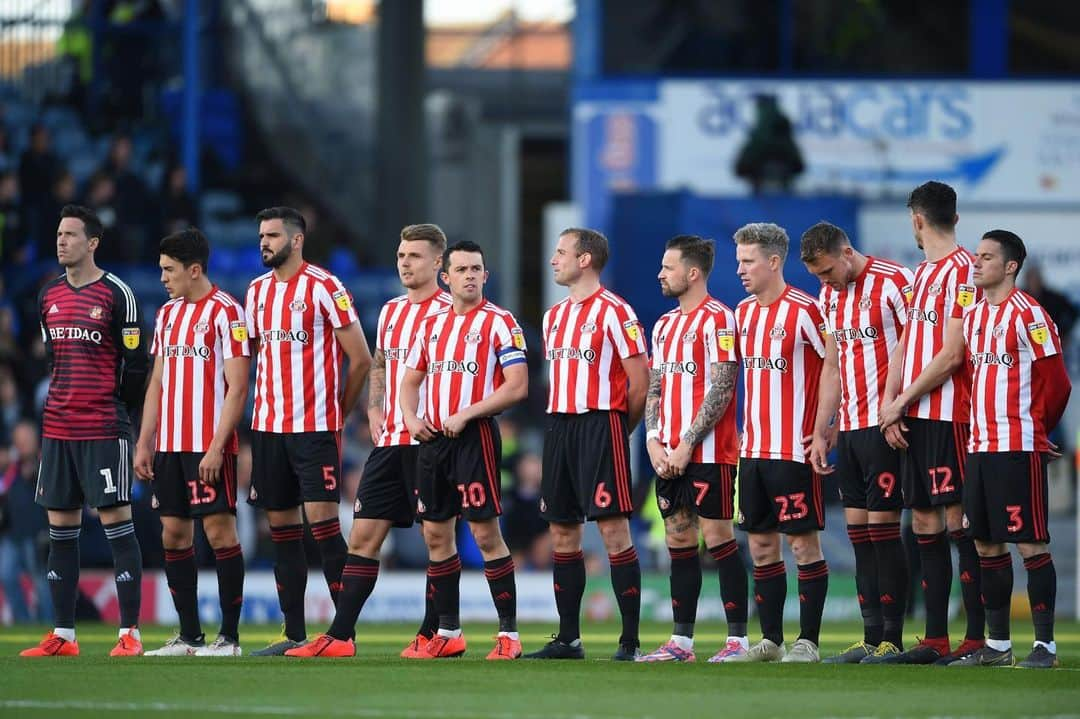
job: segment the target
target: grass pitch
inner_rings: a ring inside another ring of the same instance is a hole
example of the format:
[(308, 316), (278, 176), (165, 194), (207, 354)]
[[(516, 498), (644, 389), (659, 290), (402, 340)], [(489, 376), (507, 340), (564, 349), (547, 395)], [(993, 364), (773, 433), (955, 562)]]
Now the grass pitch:
[[(482, 659), (491, 648), (492, 625), (466, 625), (470, 648), (466, 658), (428, 662), (407, 661), (396, 658), (415, 627), (399, 625), (360, 625), (357, 658), (348, 660), (295, 660), (284, 658), (154, 658), (110, 659), (106, 654), (115, 641), (115, 628), (90, 624), (79, 627), (80, 658), (21, 660), (17, 651), (38, 641), (45, 628), (9, 628), (0, 632), (0, 717), (119, 717), (332, 717), (444, 719), (591, 719), (717, 717), (808, 719), (819, 717), (1080, 717), (1080, 624), (1061, 622), (1056, 635), (1064, 667), (1054, 671), (871, 666), (711, 665), (704, 662), (723, 642), (722, 625), (699, 625), (696, 664), (630, 665), (608, 661), (619, 633), (616, 624), (586, 625), (584, 639), (588, 659), (584, 662), (487, 662)], [(862, 635), (857, 624), (827, 624), (822, 635), (823, 654), (834, 653)], [(260, 647), (277, 637), (277, 627), (244, 627), (242, 641), (246, 652)], [(650, 651), (668, 638), (669, 625), (647, 622), (642, 631), (643, 648)], [(526, 652), (540, 647), (553, 627), (527, 624), (521, 633)], [(145, 627), (143, 644), (154, 649), (172, 634), (167, 627)], [(1030, 648), (1031, 631), (1020, 623), (1014, 636), (1015, 649), (1022, 659)], [(962, 627), (955, 626), (953, 637), (962, 637)], [(798, 632), (789, 625), (789, 643)]]

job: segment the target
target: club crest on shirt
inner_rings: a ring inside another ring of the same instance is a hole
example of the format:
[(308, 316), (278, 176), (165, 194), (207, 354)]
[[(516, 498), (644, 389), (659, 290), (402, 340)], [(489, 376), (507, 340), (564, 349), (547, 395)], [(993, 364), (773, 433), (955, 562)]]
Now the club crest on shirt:
[(289, 307), (291, 311), (298, 312), (302, 312), (306, 311), (307, 307), (305, 300), (295, 300), (290, 303)]
[(635, 320), (630, 320), (623, 323), (626, 334), (631, 341), (637, 342), (640, 337), (640, 332), (638, 324)]
[(589, 322), (582, 325), (581, 330), (582, 335), (583, 334), (596, 332), (597, 328), (596, 323)]
[(230, 323), (230, 333), (234, 341), (239, 342), (243, 342), (248, 339), (248, 335), (245, 321), (234, 321)]
[(724, 351), (732, 351), (734, 348), (734, 331), (730, 329), (719, 329), (717, 332), (718, 341), (720, 349)]
[(476, 331), (471, 331), (466, 333), (464, 337), (464, 342), (471, 344), (477, 344), (481, 342), (482, 336), (480, 332)]
[(103, 315), (103, 308), (99, 306), (93, 306), (89, 311), (89, 315), (91, 319), (101, 319)]
[(786, 337), (786, 331), (784, 327), (780, 325), (775, 325), (770, 331), (770, 337), (773, 339), (782, 339)]
[(976, 289), (974, 285), (962, 284), (958, 286), (957, 299), (958, 304), (963, 307), (967, 307), (974, 303)]
[(689, 343), (693, 342), (697, 340), (697, 332), (688, 332), (683, 335), (682, 340), (685, 343)]
[(513, 328), (511, 331), (512, 344), (519, 350), (525, 350), (526, 344), (523, 332), (520, 328)]
[(927, 293), (932, 296), (936, 296), (941, 294), (943, 288), (940, 283), (931, 283), (927, 289)]
[(332, 296), (338, 309), (344, 312), (348, 311), (352, 305), (348, 292), (345, 290), (338, 290), (333, 293)]
[(195, 333), (206, 334), (209, 330), (209, 323), (205, 321), (200, 321), (195, 324), (193, 329)]
[(999, 325), (993, 329), (993, 336), (1000, 339), (1005, 336), (1006, 332), (1005, 326)]
[(122, 328), (122, 340), (124, 347), (130, 350), (134, 350), (138, 348), (141, 340), (141, 329), (137, 328)]
[(1049, 338), (1049, 331), (1046, 324), (1043, 322), (1035, 322), (1027, 325), (1027, 329), (1032, 341), (1039, 345), (1044, 344)]
[(865, 297), (860, 300), (858, 307), (862, 310), (867, 310), (871, 309), (873, 305), (873, 300), (869, 297)]

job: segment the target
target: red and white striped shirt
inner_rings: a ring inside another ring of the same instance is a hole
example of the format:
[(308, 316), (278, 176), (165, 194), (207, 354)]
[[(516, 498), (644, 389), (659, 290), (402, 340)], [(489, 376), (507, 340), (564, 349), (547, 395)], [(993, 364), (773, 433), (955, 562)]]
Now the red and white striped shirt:
[(280, 282), (271, 271), (255, 279), (248, 288), (245, 309), (251, 338), (259, 341), (252, 429), (257, 431), (287, 433), (340, 430), (343, 424), (339, 390), (343, 352), (333, 331), (359, 321), (350, 294), (336, 277), (320, 267), (305, 262), (289, 281)]
[(524, 334), (511, 312), (486, 301), (464, 314), (457, 314), (451, 307), (431, 315), (423, 320), (405, 364), (409, 368), (424, 372), (426, 385), (423, 416), (440, 431), (447, 418), (493, 394), (504, 382), (503, 368), (526, 362)]
[[(903, 374), (901, 391), (911, 385), (943, 347), (947, 322), (952, 318), (960, 319), (981, 297), (981, 292), (975, 287), (973, 278), (974, 258), (965, 248), (959, 247), (937, 262), (922, 262), (916, 270), (912, 297), (909, 302), (907, 335), (904, 350)], [(963, 421), (969, 414), (969, 367), (965, 364), (939, 386), (912, 404), (907, 411), (908, 416), (944, 421)]]
[(840, 291), (823, 284), (819, 298), (827, 329), (837, 345), (841, 395), (839, 414), (839, 431), (849, 431), (876, 426), (887, 377), (889, 357), (899, 340), (907, 320), (907, 296), (913, 292), (914, 274), (905, 267), (890, 261), (868, 257), (867, 265), (859, 276)]
[[(157, 452), (204, 452), (208, 450), (219, 422), (226, 392), (225, 361), (232, 358), (251, 356), (243, 307), (233, 297), (214, 286), (207, 296), (196, 302), (190, 302), (182, 298), (173, 299), (161, 307), (157, 313), (151, 353), (162, 360), (163, 369), (159, 410)], [(239, 451), (235, 430), (225, 451), (232, 453)]]
[(549, 386), (548, 413), (580, 414), (593, 410), (613, 410), (626, 412), (628, 379), (621, 360), (647, 352), (644, 330), (634, 311), (625, 300), (602, 287), (579, 303), (568, 297), (548, 310), (542, 319), (546, 354), (549, 364)]
[(1000, 305), (991, 305), (985, 299), (976, 304), (964, 318), (964, 334), (973, 371), (971, 398), (969, 452), (1048, 451), (1049, 444), (1042, 418), (1033, 411), (1033, 366), (1038, 360), (1062, 353), (1061, 344), (1056, 325), (1033, 298), (1020, 290), (1014, 289)]
[[(391, 300), (384, 305), (380, 313), (376, 338), (376, 349), (382, 351), (385, 359), (385, 388), (383, 406), (386, 419), (385, 426), (377, 445), (381, 447), (415, 444), (406, 427), (398, 400), (399, 387), (406, 371), (405, 361), (423, 319), (430, 315), (450, 307), (452, 299), (448, 292), (439, 289), (431, 296), (418, 303), (410, 302), (406, 294)], [(424, 407), (424, 385), (420, 387), (420, 407)]]
[(802, 439), (812, 433), (817, 406), (818, 388), (825, 349), (823, 337), (825, 325), (816, 301), (805, 293), (788, 284), (780, 297), (768, 306), (761, 306), (754, 295), (744, 299), (735, 310), (740, 352), (745, 380), (742, 442), (740, 457), (807, 462)]
[[(697, 307), (685, 315), (678, 307), (661, 316), (653, 328), (651, 369), (662, 374), (658, 424), (659, 440), (670, 451), (681, 443), (681, 434), (689, 429), (713, 383), (711, 366), (717, 363), (738, 361), (735, 339), (735, 319), (731, 309), (708, 295)], [(738, 460), (735, 402), (731, 400), (719, 421), (694, 449), (690, 461), (696, 463), (737, 464)]]

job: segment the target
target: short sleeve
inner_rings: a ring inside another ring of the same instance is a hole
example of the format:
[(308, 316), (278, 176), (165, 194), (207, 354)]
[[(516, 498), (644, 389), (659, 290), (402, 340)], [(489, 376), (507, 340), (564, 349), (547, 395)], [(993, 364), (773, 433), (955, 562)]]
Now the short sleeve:
[(892, 311), (899, 327), (903, 328), (908, 323), (908, 310), (913, 293), (914, 281), (913, 273), (906, 268), (900, 268), (885, 285), (884, 289), (888, 306)]
[(665, 322), (665, 318), (661, 317), (654, 325), (651, 337), (651, 355), (649, 364), (651, 371), (660, 371), (660, 365), (662, 361), (662, 349), (660, 339), (662, 328)]
[(1019, 345), (1021, 349), (1029, 352), (1033, 361), (1056, 355), (1061, 353), (1060, 337), (1056, 325), (1040, 306), (1032, 306), (1018, 315), (1016, 331)]
[(388, 310), (389, 304), (385, 304), (380, 311), (379, 318), (378, 316), (375, 344), (376, 350), (380, 351), (384, 349), (382, 344)]
[(516, 320), (511, 314), (496, 318), (492, 325), (493, 336), (492, 343), (498, 363), (504, 368), (518, 364), (526, 363), (526, 344), (523, 332)]
[(726, 307), (714, 314), (712, 318), (712, 329), (709, 340), (713, 347), (715, 354), (710, 356), (710, 361), (719, 363), (728, 362), (738, 362), (738, 354), (736, 344), (736, 323), (734, 313)]
[(612, 305), (605, 314), (605, 325), (608, 336), (614, 345), (618, 356), (623, 359), (648, 352), (643, 328), (632, 308), (628, 304)]
[(250, 356), (250, 348), (247, 327), (243, 309), (237, 303), (229, 303), (221, 306), (215, 316), (215, 324), (218, 335), (221, 339), (222, 355), (223, 359), (227, 359)]
[(410, 347), (405, 360), (405, 366), (410, 369), (426, 372), (428, 367), (428, 340), (431, 324), (430, 322), (425, 321), (421, 325)]
[(315, 298), (334, 329), (347, 326), (359, 320), (353, 302), (351, 294), (342, 284), (336, 276), (331, 275), (328, 279), (315, 285)]
[(249, 287), (246, 295), (244, 311), (247, 328), (248, 340), (259, 338), (260, 334), (258, 325), (256, 308), (257, 286), (253, 282)]
[(945, 311), (948, 317), (958, 319), (963, 317), (977, 302), (980, 294), (975, 286), (973, 277), (974, 267), (972, 263), (957, 265), (952, 273), (951, 280), (945, 289), (946, 301)]
[(829, 310), (829, 289), (827, 285), (822, 285), (817, 302), (818, 308), (824, 319), (828, 331), (835, 331), (835, 324), (832, 320)]
[(154, 330), (150, 350), (150, 354), (156, 356), (160, 355), (165, 342), (164, 333), (164, 317), (166, 307), (163, 306), (156, 312)]
[(811, 345), (819, 356), (824, 358), (825, 354), (824, 338), (827, 333), (827, 327), (820, 311), (815, 303), (810, 303), (800, 313), (800, 326), (804, 340), (807, 344)]

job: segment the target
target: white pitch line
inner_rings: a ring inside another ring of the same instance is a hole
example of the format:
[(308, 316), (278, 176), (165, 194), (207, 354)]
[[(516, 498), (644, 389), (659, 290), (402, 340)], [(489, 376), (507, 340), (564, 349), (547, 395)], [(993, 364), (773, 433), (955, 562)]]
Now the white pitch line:
[[(224, 705), (189, 704), (156, 702), (107, 702), (83, 700), (49, 701), (24, 699), (0, 700), (0, 709), (113, 711), (120, 712), (186, 712), (208, 714), (295, 716), (315, 714), (334, 717), (361, 717), (369, 719), (380, 719), (392, 717), (406, 719), (613, 719), (626, 715), (553, 714), (521, 714), (513, 712), (444, 711), (427, 709), (420, 710), (356, 708), (310, 708), (275, 706)], [(655, 719), (650, 716), (641, 719)]]

